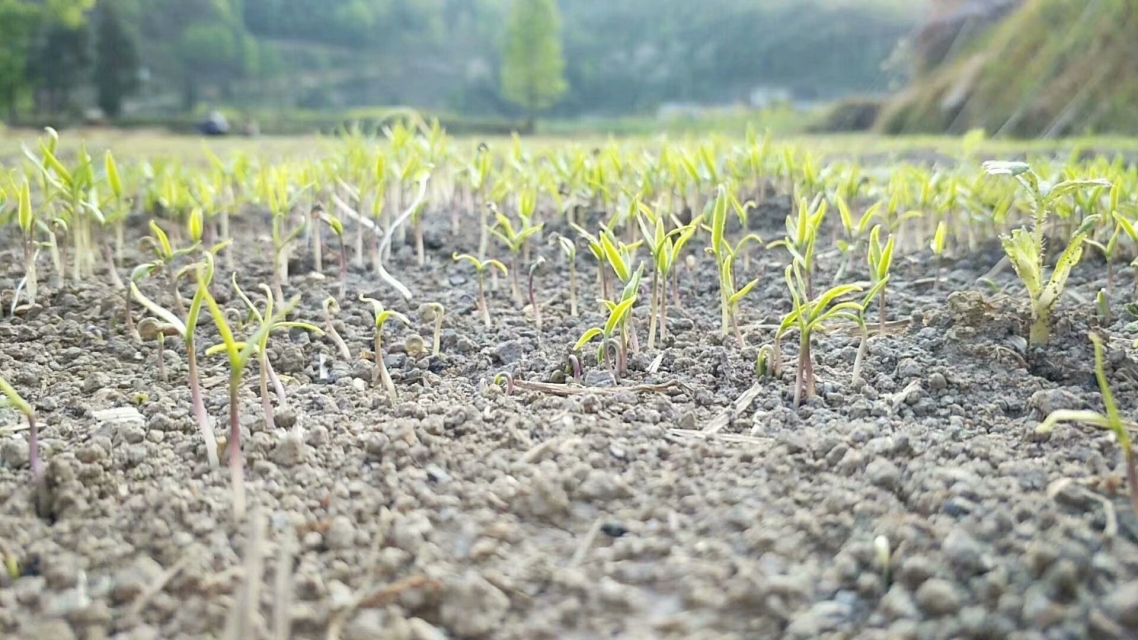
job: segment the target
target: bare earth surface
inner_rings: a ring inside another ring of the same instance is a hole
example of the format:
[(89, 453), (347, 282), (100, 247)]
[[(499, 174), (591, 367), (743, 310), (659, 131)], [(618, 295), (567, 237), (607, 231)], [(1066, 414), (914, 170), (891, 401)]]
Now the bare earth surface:
[[(718, 293), (709, 256), (681, 275), (681, 306), (672, 305), (667, 347), (634, 355), (629, 378), (615, 385), (588, 355), (584, 384), (505, 392), (490, 381), (501, 370), (529, 382), (563, 381), (568, 348), (586, 328), (600, 323), (593, 261), (580, 260), (582, 318), (568, 316), (567, 267), (554, 246), (540, 246), (549, 261), (537, 278), (545, 325), (540, 335), (503, 280), (490, 296), (495, 328), (485, 331), (474, 309), (475, 279), (468, 266), (450, 261), (453, 250), (475, 250), (476, 233), (453, 237), (441, 226), (427, 230), (428, 266), (419, 271), (410, 247), (396, 247), (392, 269), (416, 294), (409, 304), (363, 269), (353, 270), (338, 326), (354, 357), (344, 362), (330, 341), (297, 330), (273, 335), (270, 356), (290, 395), (272, 432), (262, 422), (255, 365), (247, 372), (241, 407), (250, 514), (234, 521), (228, 471), (212, 474), (190, 410), (184, 351), (173, 339), (167, 343), (168, 383), (158, 381), (155, 343), (136, 344), (121, 331), (121, 296), (104, 283), (42, 287), (43, 308), (24, 317), (0, 319), (0, 370), (39, 410), (51, 495), (49, 519), (37, 517), (30, 492), (26, 432), (8, 411), (0, 431), (0, 545), (19, 562), (17, 578), (0, 572), (0, 638), (119, 638), (135, 640), (224, 637), (231, 614), (251, 605), (253, 625), (241, 638), (291, 638), (898, 638), (1138, 638), (1138, 523), (1120, 492), (1120, 452), (1105, 432), (1062, 425), (1047, 439), (1032, 435), (1038, 421), (1054, 408), (1101, 408), (1087, 332), (1095, 327), (1092, 305), (1065, 298), (1051, 347), (1028, 351), (1022, 290), (1009, 270), (995, 277), (1005, 293), (974, 284), (1000, 257), (998, 245), (946, 264), (947, 287), (932, 289), (933, 263), (925, 252), (902, 257), (889, 292), (891, 332), (871, 338), (863, 380), (850, 380), (857, 337), (839, 327), (816, 341), (820, 397), (791, 409), (793, 371), (762, 383), (714, 434), (704, 429), (755, 385), (754, 356), (790, 304), (781, 276), (784, 254), (760, 252), (742, 279), (768, 274), (742, 306), (748, 347), (718, 335)], [(432, 328), (416, 311), (423, 301), (446, 305), (441, 356), (411, 357), (402, 344), (410, 330), (390, 324), (386, 360), (401, 396), (394, 408), (372, 383), (370, 307), (354, 299), (362, 291), (411, 316), (429, 346)], [(1121, 303), (1131, 301), (1129, 270), (1122, 270), (1114, 299), (1119, 318), (1101, 332), (1108, 337), (1108, 375), (1126, 415), (1134, 418), (1138, 376)], [(299, 316), (320, 324), (320, 301), (337, 290), (334, 252), (319, 279), (301, 259), (285, 292), (304, 295)], [(206, 404), (221, 437), (228, 411), (224, 357), (203, 355)], [(246, 291), (270, 278), (264, 251), (251, 239), (236, 261)], [(1091, 255), (1072, 277), (1072, 292), (1088, 302), (1101, 285), (1102, 261)], [(778, 234), (786, 209), (769, 206), (753, 217), (763, 236)], [(0, 289), (11, 290), (21, 276), (19, 257), (9, 251), (0, 259)], [(142, 419), (115, 422), (101, 411), (135, 406)], [(218, 268), (217, 295), (229, 299), (229, 270)], [(838, 266), (837, 256), (823, 256), (821, 277), (828, 281)], [(217, 342), (212, 323), (203, 318), (199, 344)], [(889, 544), (886, 564), (874, 543), (880, 537)], [(639, 311), (641, 345), (646, 343), (646, 311)]]

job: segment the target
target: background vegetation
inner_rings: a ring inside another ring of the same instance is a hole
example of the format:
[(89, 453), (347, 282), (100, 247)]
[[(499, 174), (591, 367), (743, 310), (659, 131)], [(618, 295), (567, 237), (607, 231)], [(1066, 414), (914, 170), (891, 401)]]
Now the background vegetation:
[[(137, 119), (224, 106), (254, 112), (269, 108), (338, 111), (378, 106), (409, 106), (476, 117), (520, 118), (528, 107), (511, 100), (501, 84), (512, 0), (0, 0), (0, 96), (6, 119), (59, 117), (101, 104), (111, 116), (120, 111), (115, 95), (126, 98), (122, 113)], [(557, 118), (654, 114), (663, 104), (746, 104), (756, 91), (786, 100), (811, 101), (852, 93), (880, 93), (888, 87), (890, 75), (881, 68), (898, 40), (918, 22), (922, 3), (897, 0), (710, 0), (698, 4), (682, 0), (559, 0), (560, 34), (552, 34), (564, 53), (564, 90), (546, 113)]]

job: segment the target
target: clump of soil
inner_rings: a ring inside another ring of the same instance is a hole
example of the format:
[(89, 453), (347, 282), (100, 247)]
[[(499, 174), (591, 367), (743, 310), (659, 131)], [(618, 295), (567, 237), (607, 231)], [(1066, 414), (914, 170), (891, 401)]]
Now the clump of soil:
[[(39, 411), (51, 499), (50, 519), (38, 518), (30, 488), (26, 439), (13, 417), (0, 434), (0, 540), (17, 573), (0, 575), (0, 636), (7, 638), (211, 638), (244, 627), (245, 637), (342, 638), (788, 638), (1133, 637), (1138, 633), (1138, 524), (1121, 494), (1118, 449), (1106, 433), (1066, 425), (1040, 440), (1033, 427), (1051, 409), (1102, 408), (1091, 372), (1090, 309), (1063, 304), (1052, 346), (1030, 351), (1022, 340), (1027, 314), (1011, 272), (996, 278), (1009, 293), (994, 295), (971, 284), (993, 266), (987, 256), (961, 256), (946, 271), (946, 286), (932, 290), (933, 261), (923, 254), (901, 258), (890, 292), (890, 332), (871, 338), (863, 379), (850, 379), (858, 337), (838, 327), (817, 340), (819, 397), (792, 408), (792, 374), (756, 383), (753, 358), (789, 305), (782, 280), (772, 275), (741, 305), (748, 347), (718, 335), (718, 287), (708, 257), (681, 273), (681, 304), (670, 306), (667, 347), (633, 356), (628, 379), (614, 382), (586, 357), (585, 387), (563, 384), (567, 349), (585, 329), (602, 321), (589, 263), (580, 263), (582, 317), (569, 316), (564, 260), (549, 247), (538, 284), (544, 325), (539, 333), (526, 311), (513, 305), (506, 280), (489, 293), (494, 328), (485, 330), (475, 310), (476, 281), (450, 254), (475, 249), (468, 235), (451, 236), (440, 222), (428, 228), (428, 265), (419, 270), (411, 247), (396, 247), (391, 264), (416, 297), (409, 303), (363, 270), (353, 272), (336, 326), (353, 356), (345, 361), (332, 341), (297, 330), (272, 336), (270, 358), (289, 395), (271, 432), (262, 423), (256, 370), (249, 371), (240, 397), (250, 516), (234, 520), (227, 472), (211, 472), (192, 416), (181, 345), (166, 342), (168, 383), (158, 379), (155, 343), (136, 344), (122, 333), (116, 294), (101, 282), (43, 288), (43, 309), (0, 323), (0, 368)], [(401, 397), (394, 407), (372, 379), (370, 306), (354, 301), (362, 292), (413, 318), (412, 328), (388, 327), (386, 363)], [(1122, 318), (1098, 331), (1109, 337), (1110, 380), (1127, 413), (1138, 389)], [(303, 295), (299, 317), (321, 323), (321, 301), (338, 290), (335, 275), (308, 275), (302, 259), (285, 293)], [(222, 437), (228, 401), (223, 358), (201, 355), (206, 406)], [(433, 335), (417, 308), (431, 300), (446, 306), (440, 356), (406, 352), (404, 338)], [(264, 252), (242, 251), (236, 266), (247, 291), (270, 278)], [(1083, 264), (1070, 287), (1088, 300), (1101, 285), (1102, 265)], [(739, 280), (780, 272), (785, 255), (761, 254)], [(17, 256), (6, 253), (0, 287), (12, 288), (20, 276)], [(491, 379), (505, 370), (518, 382), (510, 395)], [(212, 325), (203, 320), (202, 347), (217, 341)], [(833, 277), (839, 264), (822, 262), (818, 282)]]

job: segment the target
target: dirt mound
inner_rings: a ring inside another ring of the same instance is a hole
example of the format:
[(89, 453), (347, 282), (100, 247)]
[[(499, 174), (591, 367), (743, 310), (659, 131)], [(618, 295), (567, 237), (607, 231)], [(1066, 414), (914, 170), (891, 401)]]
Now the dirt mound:
[(910, 88), (887, 105), (876, 125), (879, 130), (891, 133), (942, 132), (959, 133), (975, 128), (1016, 136), (1051, 136), (1067, 134), (1132, 132), (1138, 129), (1138, 114), (1130, 107), (1138, 98), (1138, 41), (1132, 35), (1138, 31), (1138, 9), (1133, 2), (1122, 0), (1043, 0), (1022, 4), (1004, 19), (985, 27), (991, 20), (968, 18), (965, 11), (963, 23), (953, 19), (956, 11), (934, 20), (915, 38), (916, 78)]

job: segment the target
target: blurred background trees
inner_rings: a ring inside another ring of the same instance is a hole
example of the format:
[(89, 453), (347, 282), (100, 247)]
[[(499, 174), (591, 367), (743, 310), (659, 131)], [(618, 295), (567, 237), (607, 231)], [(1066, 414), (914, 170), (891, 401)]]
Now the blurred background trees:
[[(878, 93), (888, 88), (889, 76), (880, 67), (898, 41), (918, 23), (921, 3), (901, 0), (631, 0), (165, 0), (0, 0), (0, 100), (7, 114), (61, 114), (98, 106), (111, 117), (119, 113), (170, 113), (220, 105), (235, 108), (343, 109), (381, 105), (406, 105), (478, 116), (520, 117), (541, 109), (559, 117), (649, 114), (669, 104), (744, 104), (771, 98), (810, 101), (851, 93)], [(527, 74), (542, 85), (531, 95), (521, 88), (527, 75), (516, 51), (532, 52), (541, 63)], [(532, 29), (513, 27), (520, 12), (540, 10), (553, 19), (540, 18)]]

